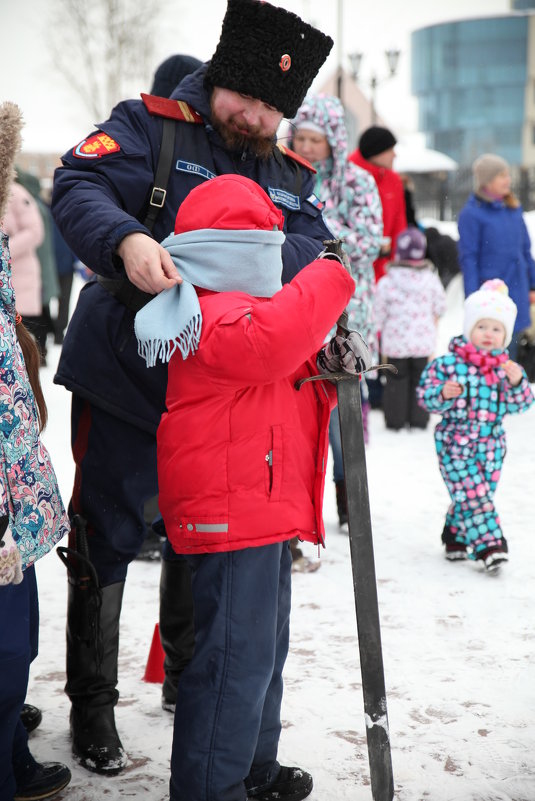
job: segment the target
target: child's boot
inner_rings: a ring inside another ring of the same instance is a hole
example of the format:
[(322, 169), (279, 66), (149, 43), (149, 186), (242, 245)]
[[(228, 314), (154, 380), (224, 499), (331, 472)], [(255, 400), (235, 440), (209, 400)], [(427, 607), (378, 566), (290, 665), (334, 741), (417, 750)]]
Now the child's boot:
[(445, 547), (445, 558), (449, 561), (457, 561), (467, 559), (468, 554), (466, 544), (457, 540), (457, 534), (456, 530), (453, 530), (445, 523), (441, 537), (441, 540)]
[(445, 557), (448, 561), (452, 561), (467, 560), (467, 550), (465, 545), (460, 543), (455, 542), (453, 543), (449, 543), (445, 545)]
[(496, 573), (504, 563), (508, 561), (508, 556), (506, 552), (496, 549), (485, 552), (485, 554), (481, 557), (484, 563), (485, 569), (487, 573)]
[(280, 771), (276, 779), (270, 784), (264, 787), (254, 788), (248, 789), (247, 793), (248, 799), (253, 799), (256, 801), (301, 801), (311, 793), (313, 788), (313, 780), (311, 775), (300, 768), (281, 766)]

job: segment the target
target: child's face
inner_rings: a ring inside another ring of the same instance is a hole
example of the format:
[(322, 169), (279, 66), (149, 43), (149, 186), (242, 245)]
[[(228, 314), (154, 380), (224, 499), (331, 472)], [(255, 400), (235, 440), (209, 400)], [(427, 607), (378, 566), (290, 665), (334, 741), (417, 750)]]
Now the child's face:
[(502, 349), (505, 341), (505, 326), (500, 322), (489, 318), (485, 318), (478, 321), (472, 330), (470, 338), (473, 345), (484, 350)]

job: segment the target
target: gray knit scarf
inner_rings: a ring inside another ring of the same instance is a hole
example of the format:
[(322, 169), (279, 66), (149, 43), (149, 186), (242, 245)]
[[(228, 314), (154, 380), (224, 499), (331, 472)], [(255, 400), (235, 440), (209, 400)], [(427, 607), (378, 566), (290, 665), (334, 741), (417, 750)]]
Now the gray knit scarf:
[(135, 319), (135, 333), (138, 340), (138, 352), (145, 360), (148, 367), (154, 366), (158, 359), (167, 363), (178, 347), (184, 360), (198, 348), (201, 334), (202, 315), (195, 287), (220, 292), (242, 292), (257, 297), (272, 297), (281, 287), (282, 262), (281, 247), (286, 237), (281, 231), (201, 229), (182, 234), (169, 236), (161, 244), (170, 254), (184, 282), (160, 293), (137, 313)]

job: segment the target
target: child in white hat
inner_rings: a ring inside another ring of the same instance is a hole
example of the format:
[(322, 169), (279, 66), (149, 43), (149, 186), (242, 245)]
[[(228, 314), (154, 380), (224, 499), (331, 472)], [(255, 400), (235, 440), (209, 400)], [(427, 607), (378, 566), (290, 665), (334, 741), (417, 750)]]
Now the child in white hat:
[(448, 510), (442, 536), (446, 558), (452, 560), (468, 558), (482, 562), (488, 572), (495, 572), (507, 559), (508, 548), (494, 504), (493, 499), (506, 450), (505, 433), (502, 424), (503, 416), (527, 410), (535, 400), (523, 368), (511, 360), (506, 349), (511, 340), (517, 311), (504, 282), (493, 278), (466, 299), (463, 334), (451, 340), (448, 354), (434, 359), (423, 372), (417, 392), (421, 405), (429, 411), (443, 416), (435, 430), (435, 442), (440, 470), (452, 500)]

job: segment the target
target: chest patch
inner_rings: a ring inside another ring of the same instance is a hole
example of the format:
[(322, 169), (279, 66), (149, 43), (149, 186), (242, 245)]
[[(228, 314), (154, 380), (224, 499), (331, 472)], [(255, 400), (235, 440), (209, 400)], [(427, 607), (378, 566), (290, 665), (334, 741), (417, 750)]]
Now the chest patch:
[(106, 134), (102, 132), (90, 137), (80, 142), (73, 150), (73, 155), (78, 158), (89, 159), (93, 159), (100, 158), (105, 155), (120, 151), (120, 146), (116, 141)]
[(268, 194), (273, 203), (287, 208), (291, 210), (299, 210), (301, 206), (299, 196), (278, 188), (268, 187)]
[(216, 175), (205, 167), (201, 165), (194, 163), (182, 160), (178, 160), (176, 163), (176, 170), (179, 171), (198, 175), (208, 179), (216, 178)]

